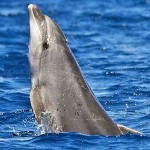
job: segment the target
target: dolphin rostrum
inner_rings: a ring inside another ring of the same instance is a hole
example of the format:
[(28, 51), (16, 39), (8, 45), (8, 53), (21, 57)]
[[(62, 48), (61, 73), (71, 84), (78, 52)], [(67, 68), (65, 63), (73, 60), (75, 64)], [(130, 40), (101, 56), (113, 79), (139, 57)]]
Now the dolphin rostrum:
[(128, 133), (140, 134), (140, 132), (115, 123), (111, 119), (97, 100), (86, 81), (72, 53), (67, 44), (65, 37), (63, 33), (56, 23), (50, 18), (42, 14), (37, 6), (31, 3), (28, 7), (29, 12), (30, 32), (29, 59), (30, 63), (31, 77), (31, 81), (32, 85), (30, 95), (30, 99), (32, 108), (38, 123), (43, 125), (43, 129), (46, 134), (51, 132), (55, 133), (62, 132), (79, 132), (85, 134), (96, 134), (109, 136), (114, 135), (118, 135)]

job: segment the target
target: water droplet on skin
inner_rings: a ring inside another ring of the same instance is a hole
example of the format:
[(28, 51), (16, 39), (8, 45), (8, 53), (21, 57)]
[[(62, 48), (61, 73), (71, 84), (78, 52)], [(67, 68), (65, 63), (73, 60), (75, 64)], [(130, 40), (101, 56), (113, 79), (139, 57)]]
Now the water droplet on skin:
[(38, 12), (36, 12), (35, 15), (38, 16)]

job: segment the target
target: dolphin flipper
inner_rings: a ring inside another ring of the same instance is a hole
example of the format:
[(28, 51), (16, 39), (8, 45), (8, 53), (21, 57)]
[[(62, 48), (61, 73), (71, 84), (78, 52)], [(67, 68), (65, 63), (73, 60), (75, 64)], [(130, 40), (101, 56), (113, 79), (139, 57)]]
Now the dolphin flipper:
[(31, 106), (32, 106), (33, 111), (35, 114), (36, 120), (37, 118), (38, 123), (41, 123), (41, 112), (44, 112), (44, 106), (42, 102), (40, 92), (38, 88), (33, 88), (30, 93)]
[(116, 125), (119, 127), (119, 128), (122, 134), (139, 134), (137, 135), (141, 134), (140, 135), (144, 134), (138, 131), (127, 127), (119, 124)]

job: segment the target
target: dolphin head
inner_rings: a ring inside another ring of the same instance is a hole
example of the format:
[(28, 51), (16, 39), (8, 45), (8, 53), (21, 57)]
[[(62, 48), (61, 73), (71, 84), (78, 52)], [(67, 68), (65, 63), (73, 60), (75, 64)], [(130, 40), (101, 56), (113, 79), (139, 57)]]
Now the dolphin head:
[(31, 73), (32, 86), (35, 86), (33, 85), (38, 84), (40, 72), (44, 73), (45, 72), (40, 70), (47, 69), (48, 64), (53, 63), (49, 61), (52, 60), (48, 57), (47, 59), (47, 55), (50, 55), (52, 51), (52, 50), (56, 49), (56, 45), (58, 45), (61, 47), (66, 46), (66, 41), (65, 37), (63, 33), (56, 23), (50, 18), (49, 17), (42, 14), (40, 10), (36, 5), (32, 4), (31, 3), (28, 7), (29, 14), (30, 34), (29, 53), (29, 57)]

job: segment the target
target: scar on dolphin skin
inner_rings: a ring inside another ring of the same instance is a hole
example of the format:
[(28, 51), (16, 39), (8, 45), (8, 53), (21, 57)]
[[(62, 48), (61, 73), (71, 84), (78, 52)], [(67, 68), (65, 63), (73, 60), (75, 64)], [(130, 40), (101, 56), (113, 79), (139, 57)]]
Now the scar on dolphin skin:
[(122, 134), (142, 134), (140, 132), (115, 123), (108, 115), (104, 109), (95, 96), (84, 77), (80, 68), (74, 56), (67, 43), (67, 41), (63, 33), (59, 27), (50, 17), (43, 15), (37, 5), (31, 4), (28, 6), (29, 16), (30, 34), (29, 57), (31, 76), (31, 85), (30, 100), (33, 111), (38, 122), (43, 127), (44, 133), (72, 132), (79, 132), (84, 134), (103, 135), (110, 136), (114, 136)]

